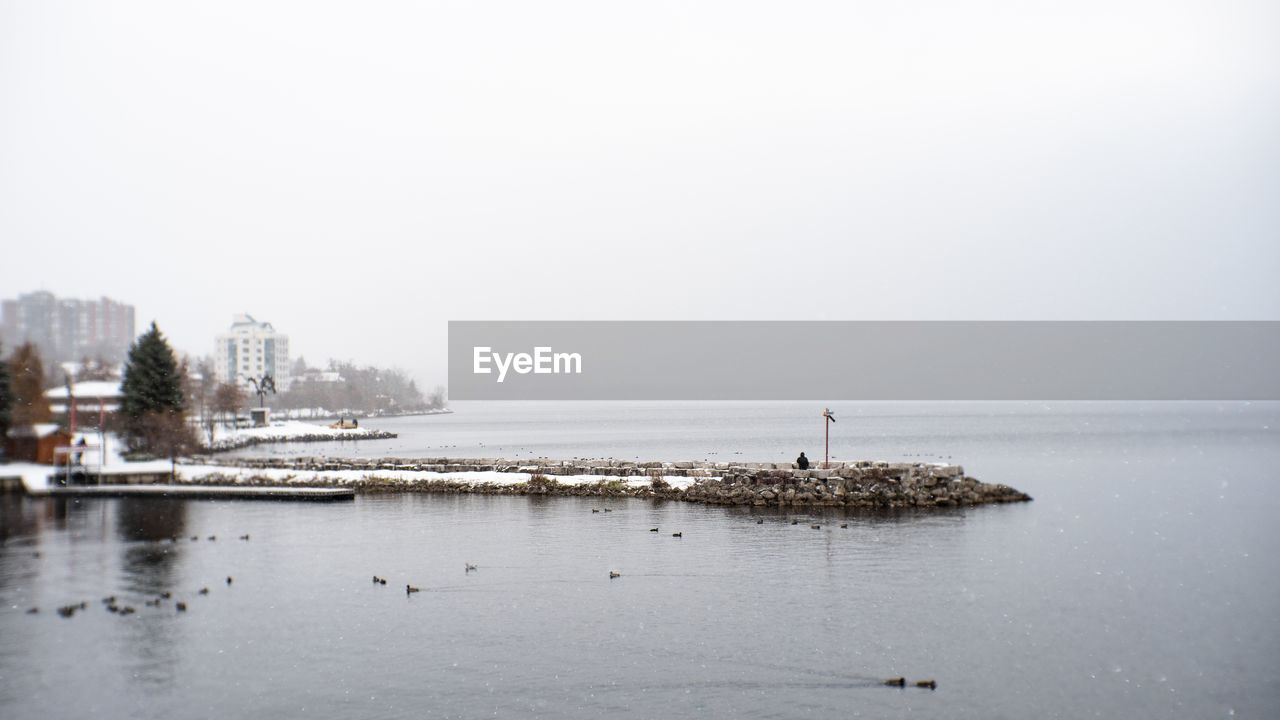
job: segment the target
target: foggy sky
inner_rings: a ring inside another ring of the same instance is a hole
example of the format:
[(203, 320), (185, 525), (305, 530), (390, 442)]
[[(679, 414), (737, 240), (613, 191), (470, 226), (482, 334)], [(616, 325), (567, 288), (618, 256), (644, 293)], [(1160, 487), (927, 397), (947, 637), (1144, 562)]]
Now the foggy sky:
[(239, 311), (273, 323), (314, 366), (329, 357), (407, 368), (423, 386), (445, 383), (447, 320), (686, 319), (820, 320), (899, 319), (1280, 319), (1280, 45), (1280, 6), (1273, 2), (645, 2), (76, 2), (0, 0), (0, 297), (44, 289), (66, 297), (109, 296), (137, 307), (139, 332), (154, 318), (179, 350), (203, 355)]

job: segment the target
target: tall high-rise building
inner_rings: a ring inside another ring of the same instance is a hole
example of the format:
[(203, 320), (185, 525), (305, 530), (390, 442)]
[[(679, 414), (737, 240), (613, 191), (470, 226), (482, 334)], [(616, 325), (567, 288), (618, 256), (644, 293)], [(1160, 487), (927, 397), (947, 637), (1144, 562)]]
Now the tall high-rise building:
[(124, 362), (130, 345), (135, 341), (135, 307), (104, 297), (96, 300), (60, 299), (45, 291), (38, 291), (0, 302), (0, 340), (8, 350), (29, 341), (37, 346), (46, 365), (99, 357), (111, 363)]
[(264, 375), (271, 375), (279, 392), (287, 390), (291, 380), (288, 341), (288, 336), (275, 330), (270, 323), (257, 321), (249, 314), (240, 314), (235, 316), (228, 332), (216, 336), (214, 353), (215, 369), (219, 380), (240, 386), (246, 385), (249, 378), (259, 379)]

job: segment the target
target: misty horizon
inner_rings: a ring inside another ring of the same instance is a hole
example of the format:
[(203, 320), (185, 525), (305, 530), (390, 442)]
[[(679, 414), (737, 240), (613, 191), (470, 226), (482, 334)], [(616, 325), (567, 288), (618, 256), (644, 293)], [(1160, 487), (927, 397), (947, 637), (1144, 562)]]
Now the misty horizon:
[(177, 351), (205, 357), (236, 314), (247, 313), (289, 335), (292, 356), (323, 367), (329, 359), (405, 369), (424, 388), (447, 383), (447, 322), (456, 320), (1280, 320), (1280, 215), (1274, 201), (1280, 186), (1280, 54), (1271, 37), (1280, 9), (1263, 1), (1226, 7), (1128, 0), (1055, 9), (963, 3), (601, 6), (587, 3), (411, 4), (218, 3), (214, 5), (54, 2), (0, 4), (0, 93), (10, 101), (0, 120), (0, 298), (44, 290), (64, 298), (109, 298), (135, 306), (137, 333), (155, 321)]

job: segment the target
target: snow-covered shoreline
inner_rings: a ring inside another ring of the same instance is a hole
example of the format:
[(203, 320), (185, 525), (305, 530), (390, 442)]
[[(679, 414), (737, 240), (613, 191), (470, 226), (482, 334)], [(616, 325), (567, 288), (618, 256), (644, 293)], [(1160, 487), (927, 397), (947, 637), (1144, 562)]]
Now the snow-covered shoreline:
[[(264, 427), (240, 428), (215, 427), (214, 445), (202, 445), (202, 452), (215, 453), (266, 443), (396, 438), (395, 433), (369, 428), (335, 428), (291, 420), (274, 422)], [(104, 437), (93, 431), (75, 433), (72, 442), (86, 442), (78, 471), (91, 478), (101, 477), (104, 484), (123, 479), (170, 473), (173, 465), (170, 459), (128, 460), (121, 454), (124, 444), (115, 433), (107, 432)], [(58, 467), (24, 462), (0, 463), (0, 477), (17, 478), (28, 493), (41, 494), (53, 484)], [(199, 437), (202, 443), (207, 443), (208, 435)], [(105, 442), (105, 452), (101, 446)]]
[[(332, 485), (342, 486), (359, 485), (369, 488), (381, 485), (404, 488), (444, 483), (451, 485), (460, 484), (473, 487), (490, 486), (494, 488), (527, 485), (538, 473), (485, 470), (450, 472), (405, 469), (347, 470), (311, 470), (291, 468), (265, 468), (228, 464), (178, 465), (176, 483), (222, 483)], [(549, 478), (554, 484), (565, 487), (607, 486), (617, 488), (639, 489), (652, 487), (654, 478), (641, 476), (623, 477), (595, 474), (553, 476)], [(661, 475), (660, 480), (675, 489), (687, 489), (699, 478)]]
[(266, 426), (245, 428), (229, 428), (215, 425), (212, 443), (206, 434), (200, 438), (206, 452), (221, 452), (261, 444), (284, 442), (318, 442), (372, 439), (385, 439), (398, 437), (396, 433), (364, 427), (338, 428), (295, 420), (273, 421)]
[[(159, 474), (177, 485), (280, 486), (348, 487), (359, 492), (422, 492), (663, 498), (703, 503), (764, 506), (895, 507), (946, 507), (1031, 500), (1029, 496), (1004, 485), (983, 483), (965, 475), (962, 466), (933, 463), (836, 462), (828, 468), (798, 470), (788, 463), (674, 462), (638, 462), (613, 459), (575, 460), (476, 458), (259, 458), (220, 462), (207, 455), (186, 459), (175, 466), (168, 461), (126, 462), (114, 453), (122, 444), (107, 435), (108, 452), (102, 482), (156, 482)], [(371, 437), (357, 429), (328, 428), (294, 421), (227, 433), (222, 439), (257, 438), (259, 442), (288, 441), (319, 434), (329, 439)], [(46, 492), (55, 468), (7, 466), (31, 494)], [(84, 448), (85, 474), (91, 477), (100, 469), (89, 465), (99, 450), (91, 445)]]
[(984, 483), (965, 475), (961, 466), (919, 463), (857, 462), (821, 470), (801, 470), (754, 463), (734, 466), (727, 463), (637, 463), (615, 460), (571, 461), (537, 460), (522, 463), (492, 458), (470, 459), (430, 458), (415, 460), (388, 458), (369, 460), (306, 458), (245, 460), (235, 465), (190, 463), (181, 468), (180, 482), (194, 484), (304, 485), (349, 487), (360, 492), (420, 492), (661, 498), (724, 505), (878, 508), (942, 507), (1028, 501), (1032, 498), (1008, 486)]

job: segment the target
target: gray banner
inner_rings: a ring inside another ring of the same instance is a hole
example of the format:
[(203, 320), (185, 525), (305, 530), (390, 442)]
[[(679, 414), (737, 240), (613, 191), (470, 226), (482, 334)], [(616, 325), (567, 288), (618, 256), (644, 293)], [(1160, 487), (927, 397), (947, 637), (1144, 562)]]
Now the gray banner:
[(971, 322), (544, 321), (453, 321), (449, 323), (449, 396), (460, 400), (1280, 400), (1280, 321), (1139, 322), (1047, 321)]

